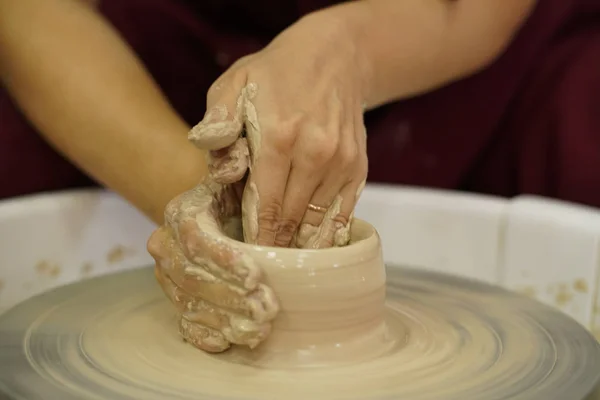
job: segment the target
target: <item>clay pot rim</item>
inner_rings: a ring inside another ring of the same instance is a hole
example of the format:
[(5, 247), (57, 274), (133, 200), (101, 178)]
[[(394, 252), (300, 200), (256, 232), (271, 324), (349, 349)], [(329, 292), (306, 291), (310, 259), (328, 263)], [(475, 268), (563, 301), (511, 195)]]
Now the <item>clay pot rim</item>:
[(297, 256), (301, 254), (304, 256), (319, 255), (335, 257), (338, 254), (343, 257), (347, 257), (352, 254), (375, 248), (380, 246), (380, 238), (376, 229), (370, 224), (362, 219), (354, 218), (352, 222), (351, 233), (352, 240), (349, 245), (342, 247), (336, 247), (321, 249), (306, 249), (288, 248), (269, 246), (262, 246), (245, 243), (236, 240), (236, 246), (242, 250), (254, 253), (264, 253), (273, 252), (280, 256)]

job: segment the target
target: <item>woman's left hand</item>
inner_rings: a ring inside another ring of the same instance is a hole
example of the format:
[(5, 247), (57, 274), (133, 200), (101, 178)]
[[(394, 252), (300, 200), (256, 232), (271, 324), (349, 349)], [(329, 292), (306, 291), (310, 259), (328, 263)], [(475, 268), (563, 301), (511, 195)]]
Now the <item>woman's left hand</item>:
[(367, 72), (361, 59), (361, 53), (342, 23), (323, 19), (320, 14), (304, 18), (283, 32), (262, 51), (240, 59), (213, 84), (207, 95), (207, 115), (190, 133), (190, 140), (198, 139), (207, 150), (218, 150), (229, 146), (244, 129), (250, 149), (251, 169), (243, 200), (245, 220), (250, 222), (244, 226), (246, 241), (263, 245), (319, 248), (347, 244), (349, 237), (349, 222), (367, 176), (366, 132), (363, 119), (366, 80)]

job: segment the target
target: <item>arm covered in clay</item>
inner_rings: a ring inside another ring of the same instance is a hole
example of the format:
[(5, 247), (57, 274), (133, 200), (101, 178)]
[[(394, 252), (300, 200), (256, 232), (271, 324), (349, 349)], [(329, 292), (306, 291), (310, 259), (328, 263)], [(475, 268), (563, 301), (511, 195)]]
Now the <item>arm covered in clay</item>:
[(120, 193), (156, 222), (162, 222), (164, 207), (171, 198), (195, 185), (206, 173), (206, 163), (203, 153), (188, 142), (186, 134), (189, 128), (174, 111), (132, 51), (94, 9), (91, 1), (61, 0), (0, 0), (0, 79), (27, 116), (49, 142), (97, 180)]
[(314, 26), (325, 24), (340, 27), (356, 45), (362, 57), (363, 74), (366, 78), (365, 101), (370, 109), (383, 104), (424, 93), (473, 74), (491, 64), (504, 50), (534, 8), (537, 0), (363, 0), (349, 2), (314, 13), (306, 18)]

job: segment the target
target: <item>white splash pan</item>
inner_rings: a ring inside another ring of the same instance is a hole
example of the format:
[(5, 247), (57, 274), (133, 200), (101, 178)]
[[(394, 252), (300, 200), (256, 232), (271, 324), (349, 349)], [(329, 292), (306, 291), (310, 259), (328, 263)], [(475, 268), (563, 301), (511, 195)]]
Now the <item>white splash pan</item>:
[[(600, 210), (533, 197), (520, 197), (510, 200), (450, 192), (391, 186), (367, 185), (357, 209), (357, 216), (374, 224), (382, 236), (385, 258), (388, 263), (412, 266), (472, 277), (526, 293), (569, 314), (600, 337), (600, 281)], [(145, 243), (155, 226), (114, 193), (101, 190), (83, 190), (47, 194), (14, 199), (0, 202), (0, 312), (25, 299), (56, 286), (115, 271), (150, 265), (151, 259), (146, 252)]]

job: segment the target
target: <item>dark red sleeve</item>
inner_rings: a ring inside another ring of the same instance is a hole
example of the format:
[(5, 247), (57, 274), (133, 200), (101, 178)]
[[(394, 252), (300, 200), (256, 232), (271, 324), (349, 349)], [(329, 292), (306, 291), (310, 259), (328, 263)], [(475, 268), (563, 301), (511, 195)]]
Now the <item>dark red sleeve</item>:
[(596, 23), (581, 27), (574, 31), (557, 38), (552, 47), (523, 87), (498, 132), (495, 144), (475, 166), (470, 183), (472, 189), (486, 192), (531, 193), (600, 207), (600, 25)]
[(545, 0), (539, 2), (536, 10), (505, 53), (490, 67), (474, 76), (418, 98), (385, 107), (368, 115), (370, 168), (370, 181), (388, 182), (456, 189), (510, 196), (525, 193), (536, 194), (600, 206), (600, 0)]
[(92, 181), (52, 149), (37, 133), (28, 123), (24, 117), (16, 108), (6, 93), (0, 89), (0, 199), (9, 197), (59, 189), (93, 185)]

